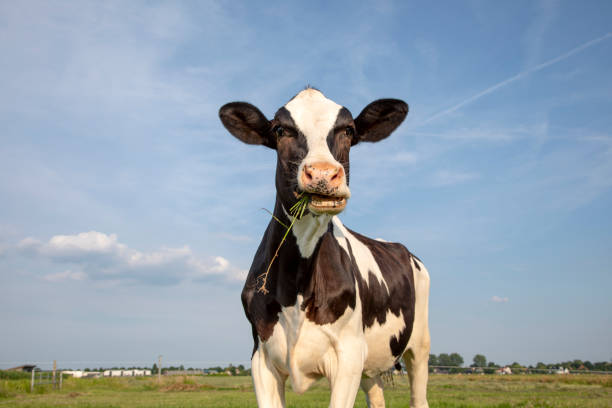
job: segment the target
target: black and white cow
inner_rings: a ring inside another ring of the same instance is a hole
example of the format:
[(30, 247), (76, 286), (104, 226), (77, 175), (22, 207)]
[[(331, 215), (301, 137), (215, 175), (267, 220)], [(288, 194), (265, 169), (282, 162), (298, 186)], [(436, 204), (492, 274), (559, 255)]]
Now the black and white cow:
[[(429, 275), (423, 264), (402, 245), (370, 239), (345, 227), (336, 215), (344, 209), (349, 198), (349, 149), (360, 141), (376, 142), (389, 136), (403, 121), (408, 111), (407, 103), (393, 99), (383, 99), (371, 102), (355, 120), (347, 109), (328, 99), (318, 89), (306, 88), (278, 110), (272, 120), (268, 120), (255, 106), (244, 102), (235, 102), (224, 105), (219, 112), (221, 120), (230, 133), (245, 143), (263, 145), (277, 151), (275, 217), (288, 225), (293, 220), (289, 210), (302, 192), (311, 196), (306, 215), (295, 221), (293, 229), (274, 258), (286, 230), (279, 222), (271, 219), (255, 256), (242, 293), (242, 302), (252, 329), (255, 344), (252, 359), (252, 372), (257, 401), (260, 407), (285, 407), (285, 382), (288, 376), (294, 390), (302, 394), (317, 378), (326, 377), (331, 385), (330, 408), (352, 407), (360, 384), (366, 394), (369, 407), (385, 407), (380, 375), (395, 365), (403, 357), (409, 372), (411, 391), (410, 407), (427, 407), (426, 392), (430, 343), (428, 324)], [(261, 277), (272, 263), (263, 290)]]

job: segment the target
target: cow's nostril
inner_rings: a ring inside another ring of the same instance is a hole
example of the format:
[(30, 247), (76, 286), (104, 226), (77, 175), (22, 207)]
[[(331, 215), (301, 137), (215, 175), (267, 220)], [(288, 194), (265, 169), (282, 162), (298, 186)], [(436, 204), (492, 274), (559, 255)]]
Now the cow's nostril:
[(330, 179), (331, 182), (336, 182), (341, 181), (341, 179), (344, 173), (342, 168), (340, 167), (339, 167), (334, 170), (334, 173)]
[(309, 181), (312, 180), (312, 170), (308, 167), (310, 166), (305, 166), (304, 169), (304, 175), (305, 175), (307, 180)]

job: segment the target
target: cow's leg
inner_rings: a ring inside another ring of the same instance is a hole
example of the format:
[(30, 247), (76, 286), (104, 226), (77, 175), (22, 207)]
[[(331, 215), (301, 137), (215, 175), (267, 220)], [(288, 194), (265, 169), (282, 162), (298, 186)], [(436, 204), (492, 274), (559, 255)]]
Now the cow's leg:
[(409, 376), (411, 391), (410, 408), (428, 408), (427, 398), (426, 397), (428, 377), (428, 369), (429, 347), (418, 350), (409, 349), (403, 356)]
[(252, 374), (257, 402), (259, 407), (266, 408), (285, 408), (285, 386), (286, 376), (279, 372), (266, 357), (261, 347), (254, 353), (252, 360)]
[(383, 384), (382, 380), (379, 376), (371, 378), (363, 378), (361, 381), (361, 387), (365, 393), (367, 402), (368, 408), (384, 408), (385, 404), (383, 392)]
[(413, 260), (415, 264), (413, 268), (415, 284), (415, 318), (413, 326), (413, 331), (408, 345), (408, 349), (403, 356), (405, 362), (409, 377), (411, 389), (411, 395), (410, 408), (427, 408), (428, 406), (426, 395), (427, 390), (428, 372), (428, 364), (430, 348), (430, 335), (428, 325), (428, 315), (429, 277), (427, 270), (419, 261)]
[(358, 341), (352, 342), (345, 342), (342, 344), (343, 350), (337, 351), (337, 364), (330, 377), (331, 395), (330, 408), (350, 408), (354, 406), (354, 402), (358, 391), (361, 380), (365, 355), (365, 345), (362, 341)]

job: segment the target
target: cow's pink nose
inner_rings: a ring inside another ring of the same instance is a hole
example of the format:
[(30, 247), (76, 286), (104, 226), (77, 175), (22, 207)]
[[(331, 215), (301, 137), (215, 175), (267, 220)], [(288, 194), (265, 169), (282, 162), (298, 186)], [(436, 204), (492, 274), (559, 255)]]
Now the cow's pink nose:
[(306, 191), (324, 194), (330, 194), (341, 186), (344, 181), (344, 171), (343, 167), (326, 162), (318, 162), (310, 164), (304, 165), (301, 177), (303, 187)]

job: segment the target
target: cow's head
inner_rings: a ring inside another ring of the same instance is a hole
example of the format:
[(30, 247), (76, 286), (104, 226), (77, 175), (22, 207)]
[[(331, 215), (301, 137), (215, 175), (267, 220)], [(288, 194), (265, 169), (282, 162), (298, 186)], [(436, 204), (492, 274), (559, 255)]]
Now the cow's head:
[(278, 157), (276, 176), (277, 193), (285, 209), (290, 209), (304, 191), (312, 197), (307, 209), (315, 215), (326, 214), (337, 214), (343, 210), (350, 195), (349, 185), (349, 151), (351, 146), (363, 141), (376, 142), (389, 136), (400, 124), (408, 113), (408, 104), (398, 99), (381, 99), (370, 103), (354, 120), (349, 110), (328, 99), (319, 90), (308, 88), (302, 91), (277, 111), (273, 119), (269, 120), (253, 105), (243, 102), (234, 102), (224, 105), (219, 112), (221, 121), (231, 134), (247, 144), (260, 144), (276, 150)]

